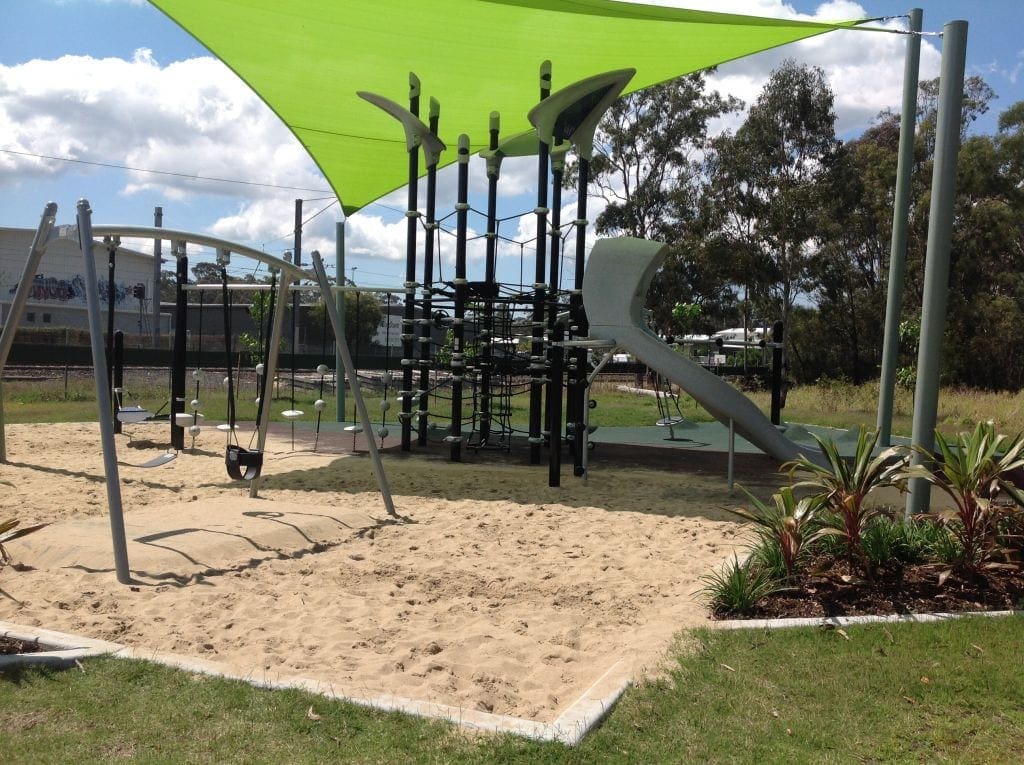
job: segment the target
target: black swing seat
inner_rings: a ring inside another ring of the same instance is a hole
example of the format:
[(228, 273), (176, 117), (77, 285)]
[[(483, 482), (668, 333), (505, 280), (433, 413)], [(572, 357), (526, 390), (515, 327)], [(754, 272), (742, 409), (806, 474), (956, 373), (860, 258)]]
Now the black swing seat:
[(241, 481), (250, 481), (260, 477), (263, 461), (263, 452), (255, 450), (248, 450), (237, 445), (229, 444), (226, 451), (225, 460), (228, 474), (233, 479)]

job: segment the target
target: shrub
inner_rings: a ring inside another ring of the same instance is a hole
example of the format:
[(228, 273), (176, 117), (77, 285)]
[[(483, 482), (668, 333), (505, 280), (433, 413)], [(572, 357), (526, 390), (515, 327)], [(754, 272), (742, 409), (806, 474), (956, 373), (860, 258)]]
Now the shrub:
[[(749, 552), (751, 561), (770, 575), (773, 579), (782, 580), (786, 578), (787, 574), (783, 552), (778, 540), (768, 535), (758, 534), (750, 547)], [(802, 562), (797, 560), (798, 568)]]
[(734, 555), (733, 560), (726, 563), (721, 570), (702, 577), (703, 586), (700, 593), (707, 601), (713, 612), (719, 615), (741, 615), (749, 613), (759, 601), (777, 591), (779, 586), (773, 577), (750, 558), (741, 563)]
[(786, 576), (790, 577), (794, 574), (805, 545), (810, 544), (822, 533), (815, 516), (823, 505), (821, 497), (813, 496), (796, 499), (792, 487), (786, 486), (773, 495), (769, 504), (765, 504), (743, 489), (754, 506), (754, 511), (738, 508), (729, 511), (756, 524), (755, 533), (772, 541), (778, 546)]
[[(959, 434), (949, 442), (937, 431), (936, 440), (942, 461), (930, 470), (921, 463), (903, 471), (906, 478), (921, 478), (936, 486), (953, 500), (954, 508), (950, 511), (940, 511), (934, 515), (949, 528), (959, 544), (960, 556), (953, 565), (964, 572), (975, 573), (990, 562), (998, 549), (998, 523), (1000, 512), (995, 502), (1000, 493), (1005, 493), (1018, 505), (1024, 505), (1024, 497), (1010, 478), (1010, 474), (1024, 468), (1024, 433), (1010, 437), (996, 433), (993, 423), (978, 423), (972, 432)], [(933, 460), (931, 454), (917, 445), (916, 451), (929, 461)]]
[(870, 494), (879, 488), (901, 484), (908, 457), (905, 450), (899, 447), (888, 448), (873, 457), (879, 434), (860, 428), (853, 458), (848, 460), (841, 456), (835, 442), (814, 436), (824, 458), (825, 464), (819, 464), (802, 456), (783, 465), (783, 470), (788, 470), (791, 478), (797, 475), (804, 477), (793, 488), (811, 490), (830, 511), (820, 515), (824, 533), (838, 535), (845, 541), (846, 556), (852, 565), (860, 567), (865, 573), (870, 574), (862, 541), (864, 530), (881, 511), (868, 505), (867, 500)]
[(943, 543), (943, 537), (948, 538), (948, 532), (936, 525), (925, 520), (904, 519), (887, 513), (879, 516), (865, 529), (862, 540), (865, 555), (870, 564), (877, 567), (891, 563), (916, 564), (925, 562), (931, 558), (936, 547)]

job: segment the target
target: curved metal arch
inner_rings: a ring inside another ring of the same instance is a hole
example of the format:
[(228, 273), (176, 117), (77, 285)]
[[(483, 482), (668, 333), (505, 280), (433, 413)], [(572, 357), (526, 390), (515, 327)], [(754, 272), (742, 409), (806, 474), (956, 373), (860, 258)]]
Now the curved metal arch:
[[(288, 279), (304, 279), (316, 281), (316, 276), (313, 272), (302, 269), (285, 260), (241, 244), (199, 233), (164, 228), (127, 225), (102, 225), (98, 224), (91, 227), (94, 237), (116, 236), (166, 240), (172, 242), (182, 241), (186, 243), (209, 247), (216, 250), (225, 250), (254, 259), (267, 265), (281, 270)], [(71, 231), (61, 232), (62, 237), (77, 241), (77, 228), (72, 235)]]

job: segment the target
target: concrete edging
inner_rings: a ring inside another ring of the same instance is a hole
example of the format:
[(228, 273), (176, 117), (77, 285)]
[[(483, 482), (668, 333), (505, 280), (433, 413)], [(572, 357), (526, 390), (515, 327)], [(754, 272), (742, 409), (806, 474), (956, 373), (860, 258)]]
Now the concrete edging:
[(712, 624), (711, 629), (735, 630), (740, 629), (780, 629), (792, 627), (837, 627), (881, 623), (924, 623), (944, 621), (968, 617), (1003, 617), (1024, 614), (1024, 611), (1014, 610), (999, 611), (957, 612), (937, 612), (933, 613), (822, 617), (733, 620), (724, 620)]
[(331, 682), (273, 673), (241, 673), (221, 663), (177, 654), (143, 650), (120, 644), (0, 621), (0, 636), (51, 646), (58, 650), (0, 657), (0, 670), (6, 667), (35, 664), (69, 666), (83, 658), (107, 655), (117, 658), (147, 661), (199, 674), (244, 682), (255, 687), (276, 690), (295, 689), (385, 712), (399, 712), (430, 719), (441, 720), (473, 730), (510, 734), (541, 741), (556, 741), (573, 747), (602, 721), (633, 681), (627, 661), (619, 660), (602, 675), (552, 723), (496, 714), (391, 695), (362, 695), (336, 690)]

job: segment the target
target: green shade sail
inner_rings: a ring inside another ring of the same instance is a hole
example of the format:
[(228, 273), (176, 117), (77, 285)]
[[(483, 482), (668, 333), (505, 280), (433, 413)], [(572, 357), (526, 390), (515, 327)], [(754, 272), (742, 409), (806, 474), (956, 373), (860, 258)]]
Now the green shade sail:
[[(457, 146), (457, 134), (468, 133), (476, 149), (486, 146), (489, 113), (500, 111), (504, 137), (529, 129), (526, 113), (539, 101), (539, 66), (545, 59), (553, 63), (553, 90), (599, 72), (632, 67), (638, 71), (628, 86), (628, 92), (753, 53), (837, 29), (854, 27), (865, 20), (827, 24), (724, 14), (597, 0), (270, 0), (150, 0), (240, 76), (291, 129), (321, 169), (349, 213), (406, 183), (408, 164), (402, 127), (394, 120), (355, 94), (366, 90), (406, 104), (409, 71), (420, 76), (424, 98), (432, 96), (441, 102), (440, 136), (449, 147)], [(453, 162), (455, 152), (442, 154), (441, 165)]]

